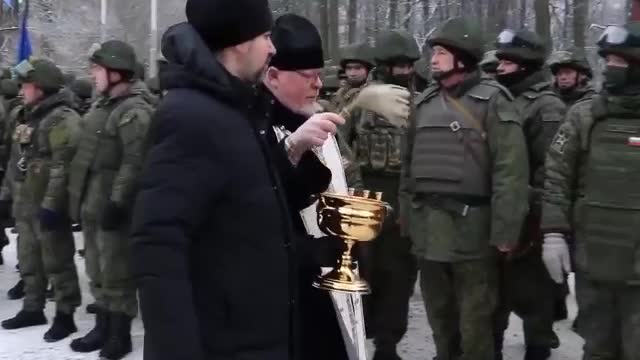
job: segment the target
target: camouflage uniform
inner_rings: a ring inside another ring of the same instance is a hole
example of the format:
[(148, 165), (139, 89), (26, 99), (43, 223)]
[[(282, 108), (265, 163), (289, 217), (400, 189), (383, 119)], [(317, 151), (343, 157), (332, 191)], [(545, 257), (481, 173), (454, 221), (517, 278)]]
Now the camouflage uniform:
[(640, 58), (640, 48), (636, 39), (640, 36), (640, 23), (635, 22), (613, 31), (620, 31), (625, 37), (616, 36), (615, 43), (610, 44), (608, 38), (611, 28), (607, 30), (599, 43), (600, 55), (616, 54), (630, 61), (629, 68), (620, 70), (626, 73), (623, 86), (577, 102), (571, 109), (552, 142), (546, 161), (546, 177), (543, 204), (542, 230), (546, 234), (551, 233), (576, 234), (576, 292), (580, 313), (578, 332), (585, 340), (583, 360), (640, 360), (640, 244), (638, 224), (640, 204), (638, 160), (640, 155), (637, 138), (640, 134), (640, 114), (637, 110), (640, 98), (637, 94), (637, 84), (640, 79), (637, 62)]
[[(509, 91), (494, 81), (482, 78), (478, 71), (466, 72), (464, 81), (453, 88), (445, 90), (435, 83), (417, 98), (415, 115), (410, 124), (404, 155), (401, 189), (402, 222), (409, 230), (413, 244), (413, 252), (418, 258), (421, 274), (420, 280), (428, 318), (433, 331), (438, 359), (494, 360), (494, 341), (491, 323), (496, 301), (496, 280), (495, 247), (511, 246), (517, 238), (526, 209), (528, 171), (526, 147), (520, 123)], [(427, 40), (429, 47), (440, 46), (465, 55), (477, 62), (482, 56), (482, 40), (476, 27), (468, 19), (456, 18), (445, 23)]]
[[(374, 337), (376, 345), (376, 359), (394, 359), (396, 344), (402, 339), (407, 330), (409, 298), (413, 292), (417, 274), (415, 259), (410, 253), (410, 242), (407, 236), (400, 236), (397, 211), (386, 221), (381, 234), (372, 244), (362, 245), (358, 250), (362, 265), (361, 269), (364, 277), (369, 281), (372, 287), (372, 294), (366, 298), (365, 318), (368, 326), (368, 335)], [(364, 188), (371, 191), (383, 191), (383, 200), (391, 204), (394, 209), (398, 209), (398, 192), (401, 163), (401, 143), (406, 132), (406, 128), (397, 127), (384, 118), (372, 112), (364, 111), (355, 117), (349, 118), (341, 130), (354, 151), (356, 159), (362, 172)], [(389, 66), (388, 59), (406, 59), (410, 64), (419, 57), (419, 51), (414, 39), (410, 35), (400, 32), (383, 33), (377, 40), (377, 51), (382, 51), (377, 57), (380, 66)], [(390, 79), (388, 76), (378, 80), (386, 83)]]
[[(75, 340), (71, 345), (74, 350), (83, 352), (96, 350), (102, 345), (92, 337), (92, 332), (99, 332), (98, 340), (104, 342), (105, 330), (100, 327), (107, 323), (109, 336), (120, 337), (121, 343), (113, 348), (103, 347), (101, 354), (114, 352), (121, 356), (131, 350), (130, 327), (131, 319), (137, 315), (138, 308), (134, 280), (130, 271), (128, 240), (130, 213), (135, 191), (135, 184), (142, 164), (145, 139), (153, 111), (152, 104), (155, 98), (141, 80), (125, 80), (130, 81), (128, 90), (124, 93), (113, 97), (107, 93), (100, 95), (83, 119), (77, 151), (72, 161), (69, 187), (70, 197), (70, 213), (73, 220), (81, 220), (85, 242), (85, 260), (92, 294), (99, 309), (95, 328), (86, 337)], [(135, 53), (128, 44), (118, 41), (107, 41), (93, 54), (91, 61), (112, 71), (117, 71), (131, 79), (135, 68)]]
[[(67, 214), (67, 180), (69, 164), (74, 151), (80, 117), (73, 108), (72, 94), (62, 89), (63, 77), (58, 67), (48, 60), (30, 60), (22, 63), (16, 67), (21, 81), (33, 83), (45, 93), (44, 97), (35, 104), (26, 105), (23, 111), (15, 113), (19, 118), (12, 138), (11, 159), (9, 163), (17, 167), (11, 171), (21, 185), (14, 188), (14, 214), (20, 239), (18, 253), (21, 276), (25, 285), (25, 294), (22, 311), (30, 313), (41, 313), (45, 306), (47, 285), (50, 280), (55, 290), (56, 314), (55, 327), (60, 315), (69, 317), (81, 303), (77, 274), (74, 260), (75, 244)], [(47, 341), (61, 340), (56, 336), (44, 335)], [(15, 327), (29, 326), (24, 323)]]
[(416, 92), (421, 93), (428, 87), (431, 81), (430, 66), (430, 62), (428, 58), (422, 57), (414, 63), (414, 67), (416, 75), (415, 80), (415, 88)]
[(574, 49), (570, 51), (557, 51), (551, 55), (547, 63), (554, 77), (560, 68), (570, 68), (575, 70), (580, 74), (584, 75), (586, 78), (575, 86), (567, 91), (559, 88), (557, 82), (554, 82), (554, 91), (562, 98), (568, 109), (578, 101), (584, 98), (593, 96), (595, 93), (595, 88), (588, 82), (592, 77), (592, 71), (588, 61), (583, 51), (579, 49)]
[[(544, 174), (544, 162), (547, 149), (563, 118), (566, 110), (564, 103), (555, 93), (542, 70), (545, 57), (545, 50), (542, 40), (534, 33), (524, 30), (516, 33), (514, 38), (507, 42), (498, 43), (497, 57), (517, 63), (524, 69), (510, 75), (519, 77), (518, 81), (509, 84), (509, 89), (516, 98), (515, 103), (525, 135), (529, 153), (530, 179), (529, 213), (517, 248), (509, 255), (500, 259), (500, 275), (501, 289), (496, 316), (496, 350), (498, 359), (502, 350), (503, 334), (508, 326), (509, 314), (513, 311), (522, 318), (527, 349), (527, 360), (546, 359), (549, 355), (550, 349), (558, 346), (558, 341), (553, 331), (554, 311), (554, 285), (541, 258), (542, 235), (540, 231), (541, 198)], [(501, 82), (504, 75), (498, 74), (498, 78)]]

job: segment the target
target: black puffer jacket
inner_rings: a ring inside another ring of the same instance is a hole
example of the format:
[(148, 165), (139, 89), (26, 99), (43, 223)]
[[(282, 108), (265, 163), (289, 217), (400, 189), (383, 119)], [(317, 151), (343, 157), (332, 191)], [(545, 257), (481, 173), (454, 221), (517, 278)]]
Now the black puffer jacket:
[[(297, 239), (292, 222), (297, 209), (290, 209), (290, 204), (308, 204), (310, 194), (325, 191), (330, 180), (330, 171), (309, 151), (297, 168), (292, 167), (281, 144), (271, 144), (267, 139), (272, 123), (268, 115), (270, 111), (259, 104), (270, 104), (256, 97), (255, 89), (229, 74), (216, 60), (190, 25), (180, 24), (168, 30), (163, 39), (163, 52), (169, 63), (161, 79), (169, 90), (158, 109), (152, 126), (145, 170), (140, 185), (133, 218), (132, 241), (133, 269), (138, 280), (142, 314), (145, 327), (145, 359), (233, 360), (286, 360), (295, 358), (297, 320), (296, 255)], [(284, 190), (284, 179), (298, 179), (287, 183), (300, 185)]]

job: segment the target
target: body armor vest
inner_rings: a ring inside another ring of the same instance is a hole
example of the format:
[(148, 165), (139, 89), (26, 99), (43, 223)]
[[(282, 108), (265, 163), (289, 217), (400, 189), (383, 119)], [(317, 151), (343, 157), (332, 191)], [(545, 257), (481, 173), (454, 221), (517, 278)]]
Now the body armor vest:
[(412, 152), (411, 174), (416, 193), (439, 194), (486, 197), (491, 195), (491, 166), (489, 149), (485, 139), (485, 120), (487, 115), (489, 100), (500, 89), (488, 85), (480, 84), (473, 88), (461, 98), (453, 99), (439, 93), (419, 105), (417, 111), (415, 135)]
[(356, 153), (356, 158), (363, 172), (383, 174), (391, 174), (399, 176), (402, 164), (401, 151), (402, 141), (407, 129), (398, 127), (392, 124), (384, 118), (370, 111), (363, 111), (361, 120), (356, 127), (357, 138)]
[(586, 156), (586, 174), (584, 196), (577, 211), (578, 240), (584, 241), (586, 268), (587, 273), (596, 280), (607, 281), (640, 283), (640, 186), (640, 119), (639, 114), (632, 114), (633, 117), (609, 115), (599, 118), (595, 114), (591, 130), (589, 151)]

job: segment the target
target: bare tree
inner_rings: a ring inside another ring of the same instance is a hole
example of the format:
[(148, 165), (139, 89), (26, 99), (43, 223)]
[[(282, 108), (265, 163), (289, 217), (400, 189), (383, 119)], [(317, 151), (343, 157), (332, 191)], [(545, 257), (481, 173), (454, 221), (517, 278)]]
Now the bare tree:
[(358, 15), (358, 0), (348, 0), (347, 16), (348, 28), (348, 43), (351, 44), (356, 42), (357, 33)]
[(520, 27), (524, 28), (526, 26), (527, 20), (527, 12), (528, 0), (520, 0)]
[(329, 0), (329, 38), (330, 50), (329, 54), (331, 59), (336, 59), (339, 55), (340, 51), (339, 32), (339, 0)]
[(329, 46), (330, 44), (329, 25), (330, 27), (329, 18), (329, 7), (328, 0), (318, 0), (318, 10), (320, 17), (320, 31), (321, 37), (323, 41), (323, 50), (324, 54), (329, 54), (330, 50)]
[(552, 49), (552, 44), (550, 28), (551, 24), (550, 17), (549, 4), (549, 0), (534, 0), (534, 6), (536, 17), (536, 30), (537, 34), (541, 36), (546, 43), (548, 52)]
[(573, 7), (573, 28), (574, 46), (580, 48), (584, 48), (586, 44), (585, 37), (585, 29), (587, 21), (589, 5), (589, 0), (574, 0)]
[(398, 1), (399, 0), (389, 0), (388, 3), (389, 9), (388, 24), (389, 28), (394, 29), (397, 27)]

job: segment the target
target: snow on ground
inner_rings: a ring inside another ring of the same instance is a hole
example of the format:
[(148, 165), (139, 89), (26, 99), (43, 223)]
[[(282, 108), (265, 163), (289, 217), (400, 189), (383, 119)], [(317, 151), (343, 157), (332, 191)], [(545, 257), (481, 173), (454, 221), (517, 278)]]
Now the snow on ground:
[[(44, 325), (24, 329), (8, 331), (0, 328), (0, 360), (75, 360), (98, 359), (97, 352), (88, 354), (73, 353), (69, 348), (70, 338), (51, 344), (44, 342), (41, 338), (50, 325)], [(410, 303), (410, 329), (400, 345), (399, 352), (404, 360), (430, 360), (436, 355), (420, 292), (417, 288)], [(6, 296), (6, 291), (14, 285), (18, 279), (18, 274), (15, 270), (16, 259), (15, 244), (15, 235), (10, 235), (11, 245), (3, 250), (5, 265), (0, 267), (0, 321), (13, 316), (21, 309), (21, 301), (9, 301)], [(571, 320), (556, 323), (555, 327), (562, 342), (561, 347), (553, 352), (552, 360), (580, 360), (582, 352), (582, 340), (570, 330)], [(76, 312), (76, 321), (79, 331), (72, 338), (85, 334), (93, 325), (93, 315), (85, 313), (84, 306), (92, 301), (82, 258), (76, 257), (83, 298), (83, 306)], [(520, 320), (516, 316), (512, 316), (511, 325), (505, 337), (505, 360), (521, 360), (523, 356), (523, 339)], [(135, 350), (125, 359), (132, 360), (143, 360), (143, 327), (139, 318), (134, 321), (132, 332)], [(574, 318), (576, 310), (575, 300), (572, 294), (569, 300), (570, 318)], [(46, 311), (47, 316), (51, 320), (54, 314), (54, 303), (49, 301)], [(82, 242), (81, 236), (76, 235), (76, 243), (80, 249)], [(374, 347), (370, 344), (369, 349), (372, 353)]]

